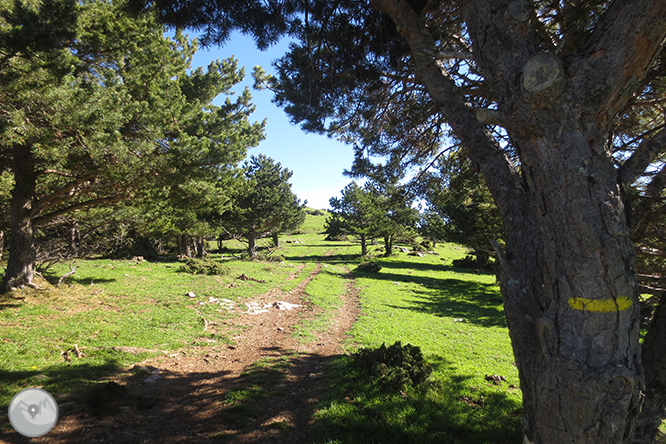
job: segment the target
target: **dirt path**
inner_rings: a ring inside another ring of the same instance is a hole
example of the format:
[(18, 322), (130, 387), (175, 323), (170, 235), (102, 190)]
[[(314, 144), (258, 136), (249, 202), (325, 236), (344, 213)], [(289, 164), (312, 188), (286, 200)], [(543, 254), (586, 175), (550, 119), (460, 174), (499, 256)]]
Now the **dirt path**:
[[(174, 355), (158, 357), (143, 363), (140, 372), (132, 376), (126, 375), (110, 383), (83, 408), (62, 409), (60, 420), (52, 432), (30, 442), (67, 443), (201, 443), (206, 442), (241, 443), (309, 443), (313, 413), (324, 386), (325, 368), (330, 359), (341, 352), (341, 344), (358, 314), (358, 292), (350, 281), (344, 298), (344, 305), (337, 310), (330, 329), (312, 342), (300, 343), (292, 334), (296, 325), (316, 314), (315, 308), (304, 305), (305, 287), (321, 270), (323, 264), (317, 263), (316, 269), (292, 291), (285, 293), (276, 288), (254, 299), (255, 307), (268, 311), (255, 314), (243, 313), (232, 323), (244, 326), (232, 345), (216, 344), (199, 349), (195, 348)], [(291, 310), (282, 310), (268, 305), (278, 301), (303, 305)], [(224, 329), (230, 326), (208, 324), (207, 329)], [(145, 382), (150, 377), (155, 382)]]

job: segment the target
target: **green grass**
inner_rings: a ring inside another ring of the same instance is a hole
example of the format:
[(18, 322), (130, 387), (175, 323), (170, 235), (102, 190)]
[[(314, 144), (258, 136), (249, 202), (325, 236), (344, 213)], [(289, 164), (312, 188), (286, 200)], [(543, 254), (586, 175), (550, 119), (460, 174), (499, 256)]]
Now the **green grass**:
[(337, 310), (344, 304), (341, 298), (347, 290), (347, 286), (349, 275), (344, 267), (337, 265), (324, 264), (319, 274), (311, 281), (306, 286), (305, 291), (307, 295), (306, 301), (316, 307), (315, 316), (304, 322), (293, 333), (303, 341), (308, 342), (317, 339), (317, 333), (321, 333), (327, 331), (331, 326), (332, 320)]
[[(351, 331), (353, 347), (375, 347), (397, 341), (418, 346), (434, 368), (430, 381), (423, 387), (411, 389), (405, 393), (387, 393), (380, 391), (354, 367), (350, 358), (342, 357), (335, 362), (328, 397), (317, 413), (318, 443), (506, 443), (519, 441), (521, 408), (517, 371), (515, 367), (502, 308), (502, 301), (493, 275), (453, 269), (445, 265), (466, 252), (449, 245), (444, 245), (437, 249), (443, 256), (428, 255), (422, 258), (399, 254), (392, 257), (376, 259), (383, 267), (380, 273), (355, 273), (356, 283), (361, 289), (362, 315)], [(508, 381), (497, 386), (486, 380), (485, 375), (503, 375)]]
[[(229, 259), (242, 251), (242, 243), (226, 240), (224, 251), (210, 256), (229, 267), (229, 273), (221, 276), (197, 276), (178, 272), (180, 262), (141, 262), (103, 259), (79, 260), (76, 274), (66, 280), (60, 289), (24, 290), (0, 298), (0, 409), (6, 409), (11, 397), (22, 388), (41, 385), (60, 401), (79, 398), (104, 381), (152, 355), (148, 353), (136, 355), (111, 350), (115, 346), (129, 346), (161, 351), (193, 353), (192, 345), (198, 349), (230, 342), (240, 327), (233, 315), (213, 305), (196, 305), (210, 297), (225, 298), (241, 303), (274, 288), (289, 292), (314, 273), (318, 262), (322, 263), (321, 272), (306, 285), (307, 302), (316, 315), (303, 321), (295, 332), (303, 341), (310, 341), (329, 328), (352, 277), (360, 291), (361, 316), (352, 329), (346, 347), (350, 351), (360, 347), (373, 347), (398, 341), (420, 347), (434, 371), (426, 385), (388, 394), (357, 370), (348, 356), (337, 357), (330, 366), (327, 393), (320, 403), (315, 420), (316, 443), (498, 443), (519, 442), (520, 394), (499, 292), (493, 274), (450, 268), (451, 260), (465, 256), (467, 250), (447, 243), (436, 246), (438, 254), (421, 258), (399, 253), (390, 258), (374, 257), (384, 268), (377, 274), (352, 271), (360, 262), (358, 242), (324, 242), (323, 227), (325, 216), (309, 216), (300, 232), (281, 238), (284, 262), (252, 262)], [(278, 396), (287, 367), (300, 359), (289, 356), (283, 360), (260, 362), (247, 371), (239, 387), (225, 394), (224, 420), (242, 428), (261, 416), (260, 406), (269, 398)], [(66, 362), (60, 354), (78, 344), (87, 357)], [(204, 320), (227, 324), (227, 329), (203, 331)], [(486, 374), (500, 374), (509, 380), (497, 386), (484, 379)], [(68, 264), (60, 264), (53, 269), (54, 278), (70, 270)], [(235, 279), (242, 273), (265, 283)], [(270, 426), (281, 430), (289, 424), (276, 424)], [(217, 438), (221, 443), (229, 437), (221, 433)], [(197, 298), (186, 297), (192, 291)]]

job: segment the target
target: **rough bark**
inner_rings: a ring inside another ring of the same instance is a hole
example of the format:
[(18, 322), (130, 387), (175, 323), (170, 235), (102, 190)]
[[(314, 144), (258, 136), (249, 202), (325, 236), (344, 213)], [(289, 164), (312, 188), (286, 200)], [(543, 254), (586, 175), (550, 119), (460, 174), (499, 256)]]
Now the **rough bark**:
[(666, 35), (666, 3), (657, 1), (613, 2), (580, 53), (563, 60), (540, 49), (538, 35), (527, 14), (516, 13), (516, 1), (481, 0), (464, 4), (463, 12), (478, 67), (483, 73), (501, 115), (509, 116), (505, 128), (520, 156), (522, 173), (518, 174), (474, 112), (460, 96), (443, 63), (430, 56), (437, 49), (422, 20), (405, 0), (374, 0), (373, 6), (389, 15), (411, 47), (416, 74), (483, 175), (502, 214), (506, 235), (505, 252), (498, 248), (499, 276), (510, 334), (521, 381), (524, 405), (523, 430), (527, 441), (537, 443), (631, 443), (640, 407), (643, 382), (639, 341), (639, 312), (633, 253), (616, 171), (606, 148), (612, 137), (612, 119), (627, 103)]
[(272, 238), (274, 247), (278, 247), (280, 246), (279, 241), (279, 234), (277, 233), (272, 233)]
[(10, 206), (10, 226), (12, 234), (10, 241), (10, 250), (8, 262), (0, 287), (0, 293), (4, 293), (14, 289), (32, 285), (35, 269), (35, 257), (33, 223), (31, 213), (35, 192), (36, 181), (35, 162), (30, 147), (18, 144), (13, 147), (12, 154), (13, 170), (15, 174), (15, 183)]
[(663, 293), (642, 345), (642, 353), (645, 372), (645, 399), (638, 423), (635, 436), (635, 443), (650, 443), (654, 442), (662, 422), (666, 417), (666, 355), (663, 351), (664, 344), (666, 344), (666, 293)]

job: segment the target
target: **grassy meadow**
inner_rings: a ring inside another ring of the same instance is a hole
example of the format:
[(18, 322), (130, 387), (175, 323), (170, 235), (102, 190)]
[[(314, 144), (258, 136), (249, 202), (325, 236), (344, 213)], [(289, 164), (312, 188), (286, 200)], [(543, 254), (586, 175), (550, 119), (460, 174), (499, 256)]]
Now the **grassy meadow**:
[[(54, 395), (61, 406), (76, 402), (91, 388), (151, 356), (163, 353), (205, 353), (206, 348), (222, 343), (232, 344), (234, 334), (243, 329), (235, 315), (212, 304), (196, 306), (186, 294), (192, 291), (199, 298), (227, 298), (239, 304), (276, 287), (288, 292), (306, 279), (321, 261), (321, 271), (305, 288), (309, 302), (320, 308), (314, 318), (303, 321), (294, 334), (302, 341), (313, 341), (317, 333), (328, 330), (350, 282), (359, 290), (361, 315), (349, 333), (344, 347), (349, 353), (335, 358), (329, 368), (326, 391), (315, 414), (315, 442), (321, 444), (346, 443), (507, 443), (520, 441), (521, 398), (498, 287), (492, 273), (452, 268), (451, 261), (467, 254), (463, 247), (447, 244), (438, 245), (435, 253), (419, 257), (400, 252), (389, 258), (380, 257), (379, 245), (371, 247), (382, 269), (378, 274), (354, 271), (360, 260), (360, 245), (354, 242), (328, 242), (322, 233), (325, 217), (310, 215), (299, 232), (282, 238), (279, 253), (286, 259), (282, 262), (242, 261), (228, 258), (240, 252), (241, 244), (227, 240), (225, 252), (210, 255), (230, 268), (223, 276), (192, 275), (178, 271), (180, 263), (100, 259), (77, 260), (78, 270), (58, 288), (41, 280), (41, 290), (26, 289), (0, 297), (0, 406), (5, 413), (12, 396), (22, 388), (40, 386)], [(376, 380), (363, 375), (350, 355), (357, 349), (396, 343), (418, 345), (433, 371), (427, 382), (418, 386), (388, 392)], [(204, 320), (230, 326), (223, 334), (204, 331)], [(86, 354), (84, 358), (67, 361), (61, 355), (75, 345)], [(69, 270), (69, 262), (53, 267), (51, 281)], [(143, 350), (136, 355), (112, 347), (135, 347)], [(0, 432), (11, 429), (8, 421), (2, 421)], [(241, 403), (244, 398), (237, 393), (227, 395)], [(502, 376), (498, 382), (487, 379), (485, 375)], [(236, 279), (241, 273), (258, 281)]]

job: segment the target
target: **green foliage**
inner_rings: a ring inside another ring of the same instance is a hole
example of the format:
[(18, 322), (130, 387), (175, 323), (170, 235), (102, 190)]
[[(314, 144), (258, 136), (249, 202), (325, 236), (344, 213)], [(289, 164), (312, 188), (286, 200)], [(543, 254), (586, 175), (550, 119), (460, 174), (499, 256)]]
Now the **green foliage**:
[(325, 228), (325, 232), (327, 235), (326, 240), (335, 241), (346, 241), (348, 238), (344, 220), (340, 214), (330, 213), (326, 219)]
[[(440, 160), (438, 173), (430, 173), (427, 190), (427, 197), (430, 206), (427, 213), (426, 232), (430, 237), (464, 245), (472, 249), (479, 265), (484, 267), (488, 262), (490, 257), (494, 255), (491, 240), (500, 240), (504, 237), (501, 216), (488, 189), (472, 165), (471, 161), (460, 152), (455, 152)], [(437, 217), (446, 223), (440, 224), (436, 221)]]
[(453, 267), (467, 268), (478, 269), (493, 270), (493, 263), (487, 260), (483, 261), (488, 257), (480, 256), (472, 256), (468, 255), (463, 258), (454, 260), (452, 262)]
[(390, 391), (397, 391), (404, 390), (409, 387), (417, 387), (425, 382), (432, 372), (432, 367), (424, 360), (420, 347), (409, 344), (403, 345), (398, 341), (387, 348), (384, 343), (378, 348), (374, 349), (368, 348), (361, 348), (353, 354), (354, 363), (360, 368), (372, 379), (384, 389)]
[(365, 237), (369, 237), (374, 233), (378, 210), (374, 204), (371, 195), (371, 190), (366, 187), (361, 187), (355, 182), (350, 182), (341, 192), (341, 198), (332, 197), (329, 202), (332, 209), (331, 215), (327, 221), (327, 230), (332, 230), (338, 233), (344, 232), (344, 231)]
[(275, 254), (275, 252), (267, 251), (257, 251), (255, 255), (251, 256), (246, 252), (239, 257), (243, 260), (250, 261), (255, 261), (255, 260), (259, 261), (276, 262), (283, 262), (286, 260), (284, 256), (280, 254)]
[(435, 248), (434, 247), (433, 243), (429, 240), (425, 240), (421, 242), (420, 246), (427, 251), (431, 251)]
[[(263, 123), (250, 123), (248, 118), (254, 109), (247, 89), (232, 101), (232, 88), (244, 77), (235, 60), (214, 61), (205, 69), (190, 70), (197, 44), (177, 31), (167, 38), (164, 27), (152, 13), (130, 18), (124, 11), (125, 1), (86, 0), (81, 2), (41, 0), (33, 2), (0, 2), (0, 48), (1, 52), (0, 77), (3, 84), (3, 99), (0, 108), (0, 169), (3, 189), (8, 175), (13, 176), (14, 186), (31, 198), (29, 220), (37, 227), (45, 227), (36, 237), (44, 242), (38, 255), (47, 252), (47, 260), (82, 253), (73, 242), (62, 241), (62, 233), (77, 225), (80, 218), (71, 214), (93, 207), (116, 204), (124, 199), (142, 210), (144, 224), (132, 224), (136, 243), (152, 236), (177, 246), (212, 233), (210, 218), (228, 208), (235, 167), (245, 156), (247, 148), (256, 145), (263, 137)], [(0, 231), (6, 230), (9, 224), (5, 204), (0, 212)], [(109, 226), (100, 218), (97, 229), (87, 220), (88, 234)], [(19, 265), (9, 256), (13, 274), (32, 264)], [(211, 102), (222, 93), (229, 97), (220, 107)], [(101, 241), (97, 251), (108, 250), (108, 242)], [(4, 192), (0, 189), (0, 202), (5, 203)], [(5, 283), (14, 277), (5, 275)]]
[(433, 246), (439, 241), (444, 239), (446, 235), (446, 223), (445, 221), (432, 206), (428, 206), (421, 214), (418, 224), (418, 232), (426, 240), (431, 242)]
[(393, 244), (397, 238), (407, 236), (416, 222), (418, 212), (411, 207), (411, 201), (403, 189), (391, 183), (368, 182), (362, 188), (353, 181), (342, 190), (340, 198), (331, 198), (329, 202), (333, 210), (327, 221), (327, 232), (331, 235), (331, 239), (340, 238), (344, 233), (356, 234), (361, 240), (361, 255), (367, 254), (366, 240), (372, 237), (383, 237), (385, 242), (385, 255), (391, 255)]
[(305, 210), (306, 201), (302, 205), (299, 198), (291, 191), (289, 180), (293, 173), (265, 155), (251, 157), (244, 165), (243, 177), (239, 179), (240, 184), (234, 191), (232, 195), (232, 206), (222, 214), (219, 220), (225, 231), (230, 234), (245, 237), (248, 241), (248, 254), (252, 259), (256, 256), (255, 240), (270, 234), (276, 234), (294, 230), (303, 224), (306, 215)]
[(224, 265), (217, 261), (208, 258), (204, 259), (194, 258), (188, 258), (178, 269), (178, 271), (194, 274), (213, 275), (226, 275), (230, 273), (230, 269), (228, 266)]
[(426, 253), (424, 252), (429, 251), (421, 244), (416, 243), (411, 246), (413, 252)]

